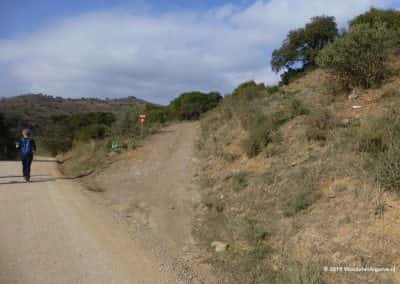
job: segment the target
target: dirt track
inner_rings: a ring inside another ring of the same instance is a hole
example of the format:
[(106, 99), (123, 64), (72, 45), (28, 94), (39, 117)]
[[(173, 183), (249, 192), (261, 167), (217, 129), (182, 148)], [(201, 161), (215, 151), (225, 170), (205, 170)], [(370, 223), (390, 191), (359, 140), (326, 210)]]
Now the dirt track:
[(77, 181), (65, 179), (59, 176), (55, 161), (48, 159), (40, 159), (33, 164), (32, 183), (28, 184), (21, 182), (19, 162), (0, 162), (0, 283), (153, 283), (188, 283), (187, 279), (179, 277), (177, 269), (172, 269), (170, 260), (179, 258), (185, 249), (190, 247), (191, 239), (190, 234), (191, 208), (198, 198), (193, 190), (189, 188), (194, 168), (191, 153), (195, 136), (196, 124), (182, 124), (168, 129), (152, 137), (146, 145), (105, 171), (92, 182), (101, 182), (107, 192), (100, 194), (87, 194)]
[(91, 195), (101, 207), (109, 208), (120, 223), (127, 224), (130, 236), (137, 241), (148, 251), (155, 255), (161, 263), (163, 271), (173, 271), (182, 283), (211, 283), (215, 281), (209, 275), (209, 267), (197, 263), (193, 264), (192, 260), (200, 255), (192, 237), (192, 224), (194, 216), (194, 208), (200, 204), (200, 195), (193, 181), (196, 172), (197, 162), (193, 154), (198, 127), (198, 123), (181, 123), (172, 125), (164, 129), (159, 133), (148, 138), (143, 145), (134, 151), (127, 153), (124, 159), (113, 164), (104, 171), (94, 177), (87, 178), (86, 183), (104, 192)]

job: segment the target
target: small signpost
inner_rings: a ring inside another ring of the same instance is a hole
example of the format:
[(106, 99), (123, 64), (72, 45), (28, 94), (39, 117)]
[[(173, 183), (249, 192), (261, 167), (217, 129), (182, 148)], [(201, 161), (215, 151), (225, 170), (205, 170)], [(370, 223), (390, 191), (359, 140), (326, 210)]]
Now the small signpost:
[(141, 122), (141, 136), (143, 139), (143, 126), (146, 116), (145, 114), (141, 114), (139, 115), (139, 119)]

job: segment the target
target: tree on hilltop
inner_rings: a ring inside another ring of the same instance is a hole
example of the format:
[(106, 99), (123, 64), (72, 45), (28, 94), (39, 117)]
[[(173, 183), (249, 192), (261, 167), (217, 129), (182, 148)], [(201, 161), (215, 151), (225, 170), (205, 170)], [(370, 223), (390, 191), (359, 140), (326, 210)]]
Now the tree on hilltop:
[(285, 77), (302, 70), (307, 67), (315, 64), (315, 59), (321, 49), (334, 40), (338, 35), (338, 28), (334, 17), (326, 16), (319, 16), (311, 19), (311, 21), (305, 25), (305, 27), (289, 31), (289, 32), (281, 47), (273, 51), (271, 62), (272, 70), (278, 73), (278, 72), (285, 71), (282, 75), (282, 79), (284, 82)]

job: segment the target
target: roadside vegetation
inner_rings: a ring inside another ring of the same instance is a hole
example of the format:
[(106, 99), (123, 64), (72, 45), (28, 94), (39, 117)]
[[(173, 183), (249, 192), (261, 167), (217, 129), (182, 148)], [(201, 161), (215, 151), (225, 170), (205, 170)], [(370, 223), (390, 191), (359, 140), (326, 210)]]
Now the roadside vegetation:
[[(315, 17), (303, 28), (290, 31), (282, 46), (273, 52), (271, 64), (276, 71), (283, 72), (281, 84), (272, 87), (250, 81), (239, 86), (201, 120), (201, 131), (197, 145), (202, 167), (198, 178), (204, 205), (198, 212), (198, 221), (194, 230), (198, 242), (208, 251), (207, 260), (214, 268), (222, 283), (362, 283), (368, 281), (379, 283), (394, 283), (393, 275), (368, 273), (324, 273), (322, 267), (333, 265), (359, 267), (374, 265), (389, 266), (399, 260), (397, 254), (393, 252), (400, 234), (396, 229), (382, 231), (383, 215), (387, 222), (395, 222), (400, 184), (400, 128), (398, 107), (400, 100), (397, 91), (400, 87), (399, 72), (400, 68), (398, 28), (399, 11), (372, 9), (353, 20), (347, 30), (338, 32), (333, 17)], [(217, 252), (210, 244), (217, 241), (227, 244), (225, 251)], [(374, 245), (385, 237), (385, 248)]]
[(339, 35), (337, 25), (334, 17), (324, 16), (313, 17), (304, 27), (289, 31), (289, 32), (281, 47), (273, 51), (272, 55), (271, 64), (272, 69), (277, 73), (283, 71), (281, 74), (281, 84), (287, 84), (289, 83), (307, 70), (312, 70), (315, 65), (315, 60), (320, 50), (324, 48), (329, 43), (335, 40), (335, 38)]
[(4, 116), (0, 114), (0, 134), (1, 132), (0, 141), (0, 160), (14, 158), (16, 155), (15, 145), (16, 137), (17, 137), (16, 133), (13, 133), (12, 128), (13, 128), (12, 121), (7, 120)]
[[(0, 126), (2, 134), (0, 140), (0, 159), (9, 159), (16, 158), (15, 143), (24, 127), (32, 129), (39, 148), (38, 153), (44, 155), (58, 156), (63, 165), (62, 169), (66, 174), (76, 176), (92, 172), (101, 165), (105, 165), (120, 153), (138, 146), (147, 135), (157, 132), (165, 124), (175, 121), (199, 119), (204, 113), (217, 106), (222, 99), (221, 94), (214, 92), (210, 93), (191, 92), (182, 94), (166, 106), (147, 103), (133, 97), (112, 100), (86, 99), (66, 99), (42, 95), (25, 95), (13, 98), (6, 98), (1, 100), (0, 109)], [(139, 120), (139, 114), (145, 114), (146, 118), (143, 124)]]
[[(217, 93), (210, 93), (193, 92), (184, 93), (172, 101), (169, 105), (165, 106), (150, 104), (136, 105), (116, 113), (92, 113), (53, 117), (53, 122), (50, 127), (42, 141), (46, 149), (54, 155), (62, 154), (63, 165), (62, 169), (66, 174), (74, 176), (90, 173), (95, 170), (105, 167), (114, 159), (118, 158), (118, 154), (134, 149), (142, 143), (145, 137), (156, 132), (166, 124), (176, 121), (199, 119), (201, 115), (218, 105), (223, 97)], [(145, 114), (147, 119), (142, 123), (139, 119), (139, 114)]]

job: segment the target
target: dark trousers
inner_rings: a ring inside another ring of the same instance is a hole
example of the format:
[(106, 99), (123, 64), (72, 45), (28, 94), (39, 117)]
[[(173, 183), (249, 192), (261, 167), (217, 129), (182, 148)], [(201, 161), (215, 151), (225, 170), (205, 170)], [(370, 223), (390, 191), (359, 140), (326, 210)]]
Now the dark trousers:
[(27, 178), (30, 178), (31, 164), (33, 159), (33, 155), (25, 155), (27, 156), (22, 155), (21, 157), (23, 170), (23, 176)]

